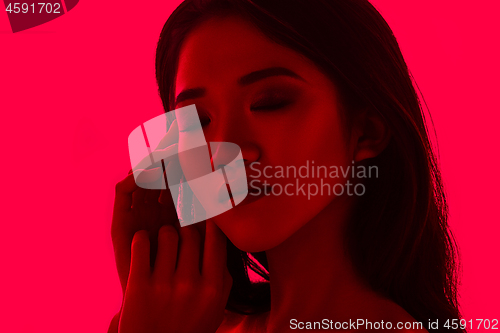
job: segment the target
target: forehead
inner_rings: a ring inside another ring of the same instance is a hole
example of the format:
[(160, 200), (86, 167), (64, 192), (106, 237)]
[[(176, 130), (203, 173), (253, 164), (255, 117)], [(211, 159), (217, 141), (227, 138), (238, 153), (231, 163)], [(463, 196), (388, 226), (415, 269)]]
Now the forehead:
[(254, 71), (275, 66), (286, 67), (299, 72), (307, 72), (314, 69), (314, 64), (302, 55), (271, 40), (252, 24), (241, 17), (235, 16), (213, 18), (196, 27), (186, 38), (181, 48), (176, 79), (176, 93), (196, 85), (208, 85), (217, 82), (234, 82), (237, 78)]

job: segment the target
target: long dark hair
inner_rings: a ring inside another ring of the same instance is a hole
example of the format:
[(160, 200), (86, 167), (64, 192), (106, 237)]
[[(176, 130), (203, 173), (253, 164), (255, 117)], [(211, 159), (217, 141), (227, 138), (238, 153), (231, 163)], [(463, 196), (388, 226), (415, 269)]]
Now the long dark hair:
[[(161, 32), (156, 55), (156, 75), (160, 96), (166, 111), (174, 110), (173, 95), (179, 51), (183, 40), (190, 31), (204, 20), (218, 16), (235, 14), (247, 19), (273, 40), (306, 56), (317, 64), (340, 89), (345, 109), (344, 119), (348, 130), (356, 110), (368, 107), (381, 116), (390, 130), (391, 138), (386, 150), (368, 163), (379, 166), (379, 178), (366, 179), (367, 193), (361, 197), (354, 215), (346, 227), (347, 250), (359, 275), (376, 291), (395, 301), (417, 320), (426, 324), (429, 319), (443, 323), (448, 319), (460, 319), (460, 315), (457, 299), (458, 272), (457, 247), (447, 222), (448, 211), (437, 161), (429, 141), (424, 112), (414, 82), (390, 27), (374, 7), (367, 0), (290, 0), (285, 2), (278, 0), (186, 0), (173, 12)], [(228, 264), (234, 283), (226, 309), (247, 314), (269, 310), (269, 285), (251, 283), (246, 270), (251, 269), (268, 281), (270, 276), (245, 252), (241, 251), (228, 241)], [(268, 269), (265, 253), (251, 253), (264, 268)]]

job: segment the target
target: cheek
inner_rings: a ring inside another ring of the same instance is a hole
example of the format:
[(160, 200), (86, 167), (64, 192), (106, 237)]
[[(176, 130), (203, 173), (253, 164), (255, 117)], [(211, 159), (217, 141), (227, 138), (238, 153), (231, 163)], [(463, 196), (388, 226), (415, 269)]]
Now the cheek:
[(311, 155), (315, 155), (319, 159), (333, 159), (338, 162), (345, 158), (347, 146), (342, 134), (343, 130), (338, 109), (334, 103), (319, 102), (309, 109), (310, 117), (305, 117), (301, 130), (301, 134), (303, 146), (307, 146)]
[(301, 113), (288, 118), (284, 117), (278, 124), (270, 123), (262, 137), (261, 145), (271, 165), (292, 166), (297, 166), (304, 165), (307, 161), (325, 165), (349, 165), (351, 162), (348, 156), (347, 144), (344, 139), (342, 125), (334, 108), (328, 108), (318, 105), (308, 109)]

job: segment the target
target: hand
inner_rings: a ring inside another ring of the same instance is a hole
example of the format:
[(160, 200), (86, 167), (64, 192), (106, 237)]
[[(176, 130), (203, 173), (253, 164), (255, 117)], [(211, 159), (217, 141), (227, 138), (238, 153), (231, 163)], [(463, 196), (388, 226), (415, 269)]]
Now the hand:
[[(156, 251), (156, 244), (158, 231), (162, 225), (168, 224), (177, 225), (178, 218), (175, 209), (169, 190), (148, 190), (138, 187), (131, 169), (128, 176), (116, 185), (116, 191), (111, 230), (111, 234), (115, 256), (116, 265), (123, 293), (125, 293), (130, 266), (131, 254), (131, 245), (132, 239), (135, 233), (140, 230), (147, 230), (152, 238), (152, 257), (154, 258)], [(177, 122), (174, 121), (169, 130), (153, 153), (155, 154), (164, 152), (168, 150), (175, 152), (177, 148), (178, 136), (178, 131)], [(166, 165), (167, 169), (172, 168), (178, 169), (178, 161), (174, 159), (170, 159)], [(156, 174), (157, 178), (163, 176), (162, 172)], [(172, 153), (171, 155), (175, 157), (178, 155)], [(148, 156), (143, 160), (149, 160)]]
[[(160, 259), (155, 259), (158, 247), (157, 242), (162, 239), (158, 232), (161, 226), (168, 225), (176, 231), (181, 237), (180, 244), (187, 243), (182, 241), (184, 234), (197, 228), (201, 239), (205, 239), (205, 223), (198, 223), (189, 227), (180, 228), (171, 195), (168, 190), (146, 190), (138, 187), (131, 170), (128, 176), (116, 185), (116, 193), (111, 232), (117, 268), (124, 296), (124, 302), (120, 311), (112, 320), (108, 332), (118, 333), (119, 318), (123, 318), (120, 330), (128, 332), (134, 331), (134, 327), (144, 331), (150, 332), (151, 330), (137, 321), (141, 318), (149, 325), (152, 321), (152, 317), (146, 318), (134, 313), (141, 308), (141, 299), (134, 299), (132, 290), (140, 288), (142, 284), (136, 279), (133, 283), (129, 281), (129, 273), (131, 269), (131, 251), (133, 236), (139, 231), (148, 235), (150, 264), (159, 263)], [(180, 287), (175, 283), (170, 286), (170, 290), (176, 291), (176, 295), (184, 295), (181, 299), (186, 300), (185, 294), (193, 293), (197, 295), (194, 304), (200, 299), (209, 301), (212, 297), (200, 295), (197, 293), (205, 294), (216, 287), (215, 283), (207, 283), (211, 279), (203, 278), (201, 272), (188, 283), (194, 288), (186, 288), (182, 282)], [(199, 322), (206, 323), (210, 321), (215, 324), (203, 325), (204, 328), (218, 327), (222, 318), (224, 309), (231, 285), (231, 278), (225, 266), (226, 260), (222, 259), (224, 266), (222, 277), (225, 292), (216, 294), (226, 300), (219, 301), (222, 305), (222, 310), (205, 318), (199, 318)], [(168, 132), (153, 153), (177, 156), (174, 154), (164, 154), (169, 150), (177, 150), (178, 129), (175, 120)], [(168, 169), (179, 170), (178, 160), (171, 159), (165, 165)], [(148, 290), (149, 297), (158, 297), (164, 300), (157, 291)], [(225, 237), (222, 233), (223, 243), (223, 255), (225, 259)], [(158, 309), (161, 304), (147, 302), (151, 306)], [(189, 329), (188, 324), (180, 322), (185, 329)], [(130, 314), (135, 321), (128, 324)], [(210, 310), (219, 309), (210, 303)], [(203, 284), (196, 284), (196, 280), (203, 280)], [(154, 271), (158, 270), (159, 264), (155, 264)], [(195, 306), (183, 313), (190, 313)], [(190, 323), (194, 317), (190, 317), (186, 323)], [(203, 332), (203, 327), (194, 331)], [(122, 317), (122, 311), (125, 307), (126, 312)], [(197, 245), (200, 250), (205, 246)], [(206, 272), (203, 276), (212, 276)], [(143, 285), (142, 288), (146, 288), (150, 285)], [(174, 254), (176, 259), (177, 247)], [(188, 289), (188, 293), (182, 292)], [(189, 233), (186, 239), (190, 238)], [(146, 170), (146, 180), (148, 175)], [(178, 330), (174, 328), (174, 333)], [(127, 301), (125, 306), (125, 297)], [(209, 262), (208, 258), (205, 262)]]
[(202, 236), (195, 226), (182, 227), (178, 230), (170, 225), (162, 226), (158, 234), (158, 250), (153, 270), (150, 266), (150, 244), (148, 232), (143, 230), (136, 232), (133, 238), (131, 266), (119, 323), (119, 333), (151, 333), (162, 332), (191, 333), (216, 332), (224, 317), (224, 311), (232, 284), (232, 280), (226, 265), (226, 237), (212, 221), (206, 221), (205, 240), (202, 247)]
[(130, 267), (131, 255), (131, 246), (133, 237), (136, 232), (140, 230), (147, 230), (150, 235), (156, 239), (152, 243), (154, 248), (153, 252), (157, 252), (155, 245), (158, 231), (162, 225), (179, 223), (173, 203), (167, 204), (162, 204), (158, 202), (160, 190), (148, 190), (140, 188), (136, 185), (133, 174), (129, 174), (124, 180), (117, 184), (116, 189), (116, 193), (111, 232), (116, 264), (119, 278), (123, 293), (125, 294)]

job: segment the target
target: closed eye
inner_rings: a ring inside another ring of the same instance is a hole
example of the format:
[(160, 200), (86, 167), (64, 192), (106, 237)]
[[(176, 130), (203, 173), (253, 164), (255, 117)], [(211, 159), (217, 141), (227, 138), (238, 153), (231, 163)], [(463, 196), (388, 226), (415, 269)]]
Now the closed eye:
[(269, 92), (257, 99), (257, 101), (251, 104), (250, 109), (253, 111), (268, 111), (277, 110), (285, 107), (293, 102), (290, 98), (283, 96), (283, 93), (275, 92)]
[(268, 111), (277, 110), (286, 107), (287, 105), (291, 104), (291, 101), (274, 101), (276, 102), (261, 103), (254, 105), (252, 105), (250, 109), (254, 111), (255, 111), (270, 110)]

